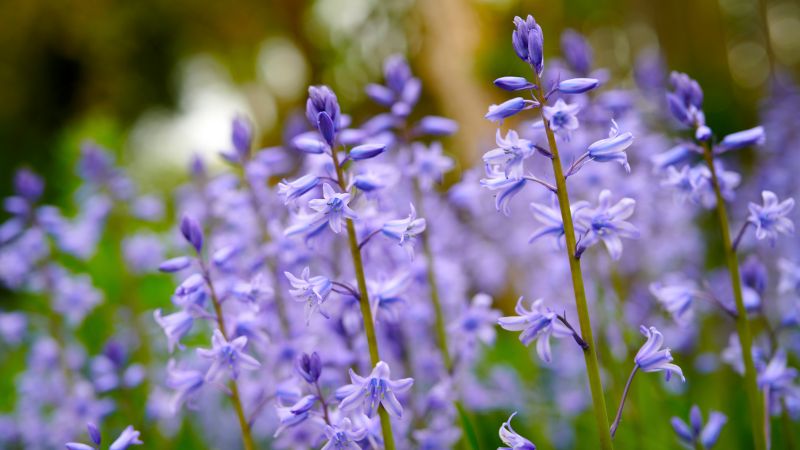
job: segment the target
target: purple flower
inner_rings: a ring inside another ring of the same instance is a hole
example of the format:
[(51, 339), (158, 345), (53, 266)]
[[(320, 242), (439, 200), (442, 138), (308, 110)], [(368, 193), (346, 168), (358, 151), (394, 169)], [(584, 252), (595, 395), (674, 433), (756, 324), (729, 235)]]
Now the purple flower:
[(523, 99), (522, 97), (517, 97), (506, 101), (498, 105), (491, 105), (484, 117), (489, 120), (494, 122), (497, 121), (501, 121), (535, 105), (532, 101)]
[(167, 367), (167, 376), (166, 383), (169, 388), (176, 390), (171, 402), (171, 408), (173, 412), (177, 412), (184, 403), (191, 400), (198, 391), (202, 388), (205, 383), (205, 377), (202, 372), (195, 370), (186, 370), (178, 368), (173, 360), (169, 360)]
[(685, 382), (685, 378), (680, 367), (671, 363), (673, 360), (669, 348), (662, 349), (663, 341), (663, 335), (654, 327), (647, 328), (643, 324), (639, 330), (647, 339), (646, 343), (638, 351), (634, 359), (636, 366), (641, 370), (645, 372), (655, 372), (664, 371), (666, 375), (666, 379), (668, 382), (674, 372)]
[(200, 253), (203, 245), (203, 232), (201, 227), (195, 220), (188, 216), (184, 215), (181, 220), (180, 226), (180, 230), (185, 240), (193, 246), (196, 252)]
[(349, 151), (348, 156), (351, 160), (355, 160), (355, 161), (368, 159), (373, 158), (383, 153), (386, 149), (386, 144), (363, 144), (353, 148)]
[(249, 155), (253, 138), (253, 132), (251, 123), (244, 116), (238, 116), (233, 120), (232, 127), (232, 133), (231, 138), (234, 149), (236, 152), (240, 161), (247, 159)]
[(290, 293), (296, 301), (305, 303), (305, 311), (306, 321), (308, 322), (313, 314), (318, 311), (326, 318), (329, 316), (321, 309), (322, 302), (323, 304), (332, 290), (332, 284), (330, 280), (323, 276), (317, 276), (311, 277), (309, 267), (305, 267), (302, 272), (299, 278), (288, 272), (284, 272), (292, 287)]
[(516, 29), (512, 34), (512, 43), (515, 51), (518, 57), (532, 66), (540, 76), (543, 70), (543, 35), (542, 30), (531, 15), (524, 20), (518, 16), (513, 19)]
[(730, 134), (724, 137), (716, 151), (720, 153), (727, 151), (734, 150), (754, 145), (763, 145), (765, 141), (765, 134), (763, 126), (759, 126), (750, 129)]
[(574, 79), (569, 79), (559, 82), (558, 87), (559, 92), (566, 94), (578, 94), (587, 92), (599, 86), (599, 80), (592, 78), (572, 78)]
[(320, 181), (318, 177), (312, 174), (307, 174), (293, 181), (290, 181), (285, 179), (278, 184), (278, 194), (284, 199), (284, 203), (287, 204), (293, 200), (298, 198), (318, 185)]
[(346, 385), (338, 389), (335, 394), (336, 398), (340, 401), (340, 409), (344, 411), (351, 411), (363, 406), (368, 417), (374, 416), (379, 406), (383, 405), (384, 409), (393, 417), (400, 418), (404, 409), (394, 394), (406, 392), (412, 385), (414, 380), (410, 378), (391, 380), (389, 367), (384, 361), (379, 361), (368, 377), (361, 377), (350, 368), (350, 376), (352, 384)]
[(415, 132), (420, 135), (437, 136), (448, 136), (454, 134), (458, 131), (458, 123), (455, 121), (444, 117), (436, 116), (425, 116), (419, 121), (415, 127)]
[(381, 230), (384, 235), (394, 240), (397, 240), (400, 246), (404, 247), (413, 258), (413, 244), (417, 236), (426, 230), (426, 220), (423, 218), (417, 218), (414, 206), (410, 204), (411, 211), (408, 217), (401, 219), (392, 220), (385, 222)]
[(522, 177), (524, 168), (523, 167), (524, 160), (528, 158), (534, 154), (534, 148), (531, 142), (525, 139), (520, 139), (518, 133), (513, 130), (509, 130), (503, 139), (499, 128), (496, 132), (496, 143), (498, 147), (484, 154), (482, 159), (487, 166), (495, 166), (504, 173), (507, 178), (513, 178), (518, 179)]
[(559, 338), (573, 335), (571, 331), (557, 319), (557, 314), (544, 307), (542, 298), (532, 302), (529, 310), (523, 306), (523, 297), (519, 297), (514, 311), (519, 315), (498, 318), (498, 324), (504, 329), (510, 331), (522, 331), (518, 339), (526, 346), (537, 339), (537, 353), (542, 360), (549, 363), (551, 358), (550, 336)]
[(702, 294), (697, 288), (694, 282), (687, 280), (678, 280), (677, 282), (666, 284), (659, 282), (652, 283), (649, 288), (650, 292), (656, 299), (673, 317), (678, 323), (685, 323), (691, 315), (693, 301)]
[(673, 87), (673, 92), (667, 94), (667, 98), (669, 109), (675, 119), (687, 126), (698, 127), (705, 124), (705, 118), (702, 110), (703, 96), (702, 90), (697, 82), (684, 73), (673, 72), (670, 76), (670, 81)]
[(330, 121), (334, 132), (339, 129), (341, 118), (341, 112), (337, 97), (333, 91), (327, 86), (322, 85), (320, 86), (311, 86), (308, 90), (309, 95), (306, 105), (306, 116), (309, 122), (325, 136), (320, 123), (320, 114), (324, 113)]
[(356, 443), (366, 438), (368, 431), (366, 428), (355, 428), (349, 418), (344, 418), (338, 426), (327, 425), (324, 432), (329, 441), (320, 450), (360, 450), (362, 447)]
[(198, 348), (197, 351), (198, 355), (212, 361), (211, 365), (208, 369), (205, 376), (206, 381), (212, 381), (218, 378), (220, 374), (229, 369), (232, 378), (237, 379), (241, 369), (253, 370), (260, 367), (260, 363), (255, 358), (243, 352), (248, 340), (246, 336), (240, 336), (229, 342), (224, 336), (219, 329), (214, 330), (212, 338), (212, 349)]
[(425, 189), (429, 189), (437, 183), (441, 183), (444, 173), (453, 169), (454, 165), (453, 159), (443, 154), (443, 149), (440, 143), (434, 142), (427, 146), (416, 142), (412, 145), (414, 158), (411, 170), (411, 174), (417, 177), (421, 188)]
[(312, 154), (324, 154), (329, 148), (328, 144), (320, 139), (318, 134), (315, 132), (309, 132), (307, 133), (303, 133), (293, 138), (292, 143), (293, 147), (305, 153)]
[(624, 198), (612, 206), (611, 199), (611, 191), (604, 190), (599, 194), (598, 208), (577, 208), (574, 214), (576, 225), (576, 229), (582, 236), (579, 243), (578, 254), (601, 240), (605, 245), (612, 259), (619, 260), (623, 250), (621, 238), (636, 239), (640, 236), (637, 228), (625, 220), (632, 215), (635, 207), (635, 200), (628, 198)]
[(562, 54), (567, 63), (573, 71), (580, 75), (587, 75), (591, 69), (592, 61), (592, 50), (583, 35), (571, 29), (566, 29), (561, 36), (561, 46)]
[[(539, 203), (531, 202), (530, 207), (533, 217), (544, 225), (535, 231), (528, 239), (528, 243), (532, 243), (540, 238), (550, 235), (554, 236), (559, 245), (563, 243), (564, 229), (562, 217), (560, 211), (557, 207), (550, 207)], [(574, 208), (572, 212), (574, 214)]]
[(536, 450), (536, 446), (532, 442), (515, 432), (511, 426), (510, 422), (518, 412), (514, 412), (509, 418), (499, 429), (499, 434), (501, 441), (508, 447), (499, 447), (498, 450)]
[(531, 89), (535, 87), (535, 85), (523, 77), (507, 76), (499, 78), (494, 81), (494, 85), (498, 87), (507, 91), (517, 91)]
[(798, 371), (794, 368), (787, 366), (787, 355), (782, 349), (778, 349), (775, 354), (769, 362), (763, 369), (759, 371), (757, 379), (758, 386), (762, 389), (766, 387), (774, 391), (778, 391), (786, 388), (790, 386), (792, 381), (797, 377)]
[(704, 449), (711, 449), (716, 443), (722, 428), (727, 421), (727, 417), (722, 413), (714, 411), (710, 413), (708, 422), (703, 427), (703, 422), (702, 415), (698, 406), (694, 405), (691, 409), (690, 414), (690, 425), (688, 425), (681, 419), (677, 417), (672, 417), (671, 424), (680, 441), (690, 447), (699, 442)]
[[(109, 446), (109, 450), (124, 450), (133, 445), (140, 445), (144, 443), (139, 439), (140, 433), (130, 425), (123, 430), (123, 431), (115, 441)], [(65, 445), (68, 450), (95, 450), (100, 444), (100, 434), (96, 427), (91, 423), (88, 427), (91, 440), (92, 440), (95, 446), (91, 446), (86, 444), (71, 442)]]
[(173, 352), (175, 347), (183, 348), (180, 341), (192, 328), (194, 322), (194, 318), (190, 313), (185, 310), (181, 310), (166, 316), (161, 316), (161, 309), (154, 310), (154, 318), (156, 322), (163, 330), (167, 338), (168, 348), (169, 352)]
[(559, 98), (553, 106), (543, 106), (543, 113), (548, 122), (551, 130), (564, 140), (568, 141), (572, 131), (579, 129), (579, 122), (577, 118), (577, 114), (581, 107), (576, 103), (568, 104)]
[(619, 134), (619, 128), (615, 121), (612, 120), (612, 124), (609, 133), (608, 138), (596, 141), (588, 147), (587, 153), (593, 161), (602, 162), (616, 162), (623, 166), (626, 172), (630, 173), (630, 167), (625, 150), (633, 144), (633, 135), (629, 132)]
[(758, 240), (769, 239), (773, 246), (779, 234), (792, 234), (794, 231), (794, 223), (787, 217), (794, 206), (794, 200), (790, 198), (781, 202), (773, 192), (764, 190), (762, 193), (763, 205), (759, 205), (751, 202), (749, 205), (750, 214), (747, 220), (756, 227), (756, 236)]
[(498, 211), (502, 211), (503, 214), (507, 216), (511, 213), (509, 204), (512, 198), (522, 190), (526, 182), (525, 178), (514, 179), (506, 177), (504, 173), (496, 171), (494, 168), (487, 168), (487, 177), (480, 180), (481, 186), (493, 191), (501, 191), (495, 197), (495, 206)]
[(28, 202), (32, 203), (38, 200), (44, 192), (44, 183), (41, 177), (40, 177), (30, 170), (24, 169), (20, 169), (15, 173), (13, 182), (14, 184), (14, 191), (16, 195), (24, 199)]
[(322, 364), (319, 356), (315, 351), (310, 355), (304, 353), (297, 359), (296, 370), (307, 383), (312, 384), (316, 383), (321, 374), (322, 368)]
[(317, 212), (319, 217), (324, 219), (334, 233), (340, 233), (342, 228), (342, 222), (347, 219), (356, 219), (358, 215), (348, 206), (351, 196), (349, 193), (338, 193), (327, 183), (323, 185), (323, 198), (309, 201), (309, 206)]

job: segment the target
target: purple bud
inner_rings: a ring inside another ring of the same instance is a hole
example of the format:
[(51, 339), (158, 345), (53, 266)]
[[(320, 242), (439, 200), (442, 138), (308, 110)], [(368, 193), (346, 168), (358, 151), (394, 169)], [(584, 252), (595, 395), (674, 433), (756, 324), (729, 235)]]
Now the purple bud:
[(514, 98), (504, 102), (499, 105), (494, 105), (490, 106), (485, 118), (492, 121), (499, 121), (514, 115), (523, 110), (534, 106), (534, 102), (527, 101), (520, 97)]
[(185, 256), (181, 256), (179, 257), (173, 258), (165, 261), (161, 263), (158, 269), (162, 272), (169, 273), (176, 272), (184, 269), (188, 267), (191, 263), (191, 259)]
[(292, 145), (297, 149), (305, 153), (314, 154), (322, 154), (328, 149), (328, 145), (323, 141), (319, 139), (318, 135), (314, 132), (306, 132), (308, 133), (303, 133), (295, 137), (292, 141)]
[(678, 436), (680, 440), (685, 443), (690, 444), (694, 441), (694, 437), (691, 429), (680, 418), (676, 417), (672, 417), (671, 422), (673, 429)]
[(766, 289), (768, 281), (768, 272), (766, 267), (755, 255), (750, 255), (741, 266), (741, 274), (743, 284), (760, 294), (764, 293)]
[(581, 34), (571, 29), (567, 29), (562, 33), (561, 42), (562, 54), (568, 65), (577, 73), (583, 75), (588, 74), (591, 68), (592, 60), (592, 53), (591, 48)]
[(218, 266), (222, 266), (226, 264), (233, 256), (237, 254), (240, 249), (238, 245), (229, 245), (221, 248), (215, 251), (212, 257), (214, 264)]
[(26, 169), (21, 169), (16, 172), (14, 179), (14, 190), (17, 195), (31, 202), (35, 201), (42, 195), (44, 188), (43, 180), (37, 175), (31, 171)]
[(517, 91), (522, 90), (531, 89), (535, 87), (535, 85), (526, 79), (522, 77), (507, 76), (499, 78), (494, 81), (494, 85), (498, 87), (507, 91)]
[(697, 129), (695, 133), (695, 139), (701, 142), (707, 141), (712, 137), (712, 132), (709, 127), (705, 125), (700, 125)]
[(416, 132), (422, 135), (441, 136), (448, 136), (454, 134), (458, 129), (458, 124), (453, 120), (438, 116), (424, 116), (419, 122), (416, 128)]
[(198, 223), (193, 219), (188, 216), (184, 215), (181, 220), (180, 229), (182, 234), (186, 240), (188, 242), (193, 246), (198, 253), (202, 250), (203, 242), (203, 233)]
[(532, 66), (540, 76), (543, 69), (543, 36), (541, 28), (536, 22), (532, 16), (529, 14), (525, 20), (519, 17), (514, 17), (514, 22), (516, 29), (512, 34), (512, 43), (515, 51), (520, 58)]
[(244, 158), (248, 156), (250, 152), (252, 141), (252, 127), (250, 122), (245, 118), (240, 116), (233, 119), (232, 130), (232, 142), (237, 154)]
[(348, 154), (349, 158), (353, 160), (363, 160), (372, 158), (378, 156), (386, 150), (386, 146), (383, 144), (364, 144), (355, 147), (350, 150)]
[(403, 91), (407, 82), (412, 78), (411, 70), (405, 58), (401, 55), (392, 55), (385, 60), (384, 65), (384, 76), (388, 87), (392, 90), (399, 93)]
[(320, 378), (322, 367), (320, 358), (318, 354), (315, 352), (310, 355), (303, 353), (298, 359), (297, 365), (296, 367), (299, 374), (310, 384), (314, 383)]
[(331, 118), (327, 112), (324, 111), (319, 113), (317, 120), (317, 125), (319, 130), (323, 137), (330, 147), (334, 147), (335, 135), (336, 131), (334, 123)]
[(688, 111), (682, 102), (676, 95), (672, 93), (668, 93), (667, 98), (668, 106), (671, 113), (675, 119), (684, 124), (689, 125), (691, 124)]
[(558, 90), (563, 93), (568, 94), (578, 94), (586, 92), (599, 86), (599, 80), (592, 78), (575, 78), (561, 81), (558, 86)]
[(198, 273), (194, 273), (185, 279), (176, 289), (175, 294), (179, 296), (185, 296), (191, 294), (195, 292), (203, 286), (205, 282), (203, 276)]
[(88, 422), (87, 427), (88, 433), (91, 440), (94, 444), (99, 446), (101, 443), (101, 433), (97, 427), (94, 423)]
[(730, 134), (724, 137), (719, 146), (718, 152), (720, 153), (725, 151), (734, 150), (754, 145), (762, 145), (765, 141), (765, 135), (763, 125), (750, 129)]
[(697, 405), (693, 405), (690, 411), (690, 415), (689, 417), (692, 430), (694, 436), (698, 436), (702, 429), (703, 421), (701, 411)]
[(391, 106), (394, 102), (395, 96), (394, 92), (390, 89), (382, 85), (372, 83), (367, 85), (365, 90), (368, 97), (374, 101), (379, 104), (387, 107)]
[(336, 95), (328, 86), (312, 86), (308, 88), (309, 96), (306, 105), (306, 116), (309, 122), (318, 129), (319, 117), (320, 112), (326, 112), (334, 126), (335, 130), (341, 125), (340, 121), (341, 112)]

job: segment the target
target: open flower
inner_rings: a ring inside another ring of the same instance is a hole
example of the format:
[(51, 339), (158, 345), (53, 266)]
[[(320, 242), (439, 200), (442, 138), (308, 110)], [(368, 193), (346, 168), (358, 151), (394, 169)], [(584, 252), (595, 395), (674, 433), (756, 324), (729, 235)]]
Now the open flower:
[(229, 342), (224, 336), (221, 331), (216, 329), (212, 337), (212, 349), (207, 349), (201, 348), (197, 349), (198, 355), (212, 361), (211, 365), (208, 369), (205, 377), (206, 381), (212, 381), (218, 378), (221, 373), (229, 369), (232, 378), (237, 379), (242, 368), (250, 370), (260, 368), (260, 364), (255, 358), (243, 352), (247, 343), (247, 337), (243, 336), (238, 337)]
[(543, 113), (549, 124), (553, 132), (560, 136), (563, 140), (568, 141), (572, 131), (579, 129), (579, 121), (577, 118), (577, 114), (581, 107), (576, 103), (568, 104), (559, 98), (553, 106), (543, 106)]
[(518, 433), (514, 431), (510, 424), (511, 421), (517, 413), (515, 411), (506, 422), (504, 422), (499, 431), (500, 440), (508, 447), (499, 447), (498, 450), (536, 450), (536, 446), (532, 442), (518, 434)]
[(758, 240), (769, 239), (773, 246), (777, 238), (778, 234), (790, 234), (794, 232), (794, 223), (787, 217), (794, 206), (794, 200), (790, 198), (780, 202), (778, 198), (773, 192), (766, 190), (762, 192), (763, 205), (759, 205), (754, 203), (749, 204), (750, 215), (747, 220), (756, 227), (756, 236)]
[(638, 351), (634, 359), (636, 366), (641, 370), (645, 372), (655, 372), (664, 371), (668, 381), (673, 373), (677, 374), (685, 382), (685, 378), (680, 367), (671, 363), (673, 360), (669, 348), (661, 348), (664, 340), (662, 334), (654, 327), (646, 327), (642, 325), (639, 330), (647, 339), (646, 343)]
[(722, 428), (727, 421), (727, 417), (722, 413), (714, 411), (710, 413), (708, 421), (704, 427), (703, 422), (702, 414), (698, 406), (694, 405), (691, 409), (690, 414), (690, 425), (688, 425), (681, 419), (677, 417), (672, 417), (671, 422), (673, 428), (681, 442), (690, 447), (699, 442), (705, 450), (711, 449), (716, 443)]
[(531, 142), (525, 139), (521, 139), (516, 131), (509, 130), (504, 139), (499, 128), (496, 132), (496, 143), (498, 147), (484, 154), (482, 159), (487, 166), (497, 166), (507, 177), (518, 179), (523, 175), (523, 161), (535, 153)]
[(342, 228), (342, 222), (346, 219), (353, 219), (357, 218), (356, 213), (348, 206), (351, 196), (349, 193), (338, 193), (327, 183), (323, 185), (323, 194), (324, 198), (309, 201), (309, 206), (313, 209), (318, 212), (318, 216), (325, 219), (333, 232), (340, 233)]
[(600, 194), (597, 208), (581, 208), (575, 211), (576, 230), (583, 235), (579, 243), (578, 254), (582, 253), (582, 251), (600, 241), (604, 243), (612, 259), (617, 261), (623, 252), (622, 238), (636, 239), (640, 236), (637, 228), (625, 220), (633, 214), (636, 201), (631, 198), (624, 198), (612, 206), (611, 199), (611, 191), (603, 190)]
[(351, 411), (356, 409), (360, 406), (364, 407), (368, 417), (374, 416), (380, 404), (392, 417), (401, 418), (404, 409), (395, 395), (407, 391), (412, 385), (414, 380), (410, 378), (391, 380), (389, 367), (384, 361), (379, 361), (368, 377), (361, 377), (351, 369), (350, 376), (352, 384), (346, 385), (338, 389), (335, 394), (336, 398), (340, 400), (340, 409), (344, 411)]
[(391, 220), (386, 222), (380, 230), (386, 236), (394, 240), (397, 240), (400, 246), (405, 248), (412, 258), (414, 253), (413, 246), (417, 236), (421, 234), (426, 228), (426, 220), (423, 218), (417, 218), (416, 214), (416, 210), (412, 204), (410, 204), (411, 211), (408, 217), (401, 219)]
[(522, 331), (518, 339), (526, 346), (537, 339), (537, 353), (544, 362), (551, 362), (550, 336), (563, 337), (572, 335), (571, 331), (557, 319), (557, 314), (544, 307), (542, 298), (532, 302), (529, 310), (523, 306), (523, 297), (520, 297), (515, 308), (516, 316), (500, 317), (497, 323), (504, 329), (510, 331)]
[(313, 314), (318, 311), (325, 317), (328, 317), (327, 313), (321, 309), (321, 305), (325, 302), (333, 287), (331, 282), (327, 277), (321, 276), (310, 276), (310, 268), (305, 266), (299, 278), (288, 272), (284, 272), (292, 287), (289, 292), (295, 300), (299, 302), (305, 302), (305, 311), (306, 321), (308, 322)]

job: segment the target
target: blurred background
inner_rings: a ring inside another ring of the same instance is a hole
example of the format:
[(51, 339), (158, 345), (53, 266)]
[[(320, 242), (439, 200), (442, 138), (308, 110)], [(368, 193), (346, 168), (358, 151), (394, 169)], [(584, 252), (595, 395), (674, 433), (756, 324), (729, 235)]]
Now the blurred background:
[[(326, 83), (335, 89), (345, 112), (358, 111), (357, 122), (378, 110), (363, 94), (364, 84), (381, 81), (383, 59), (394, 53), (406, 54), (424, 87), (419, 111), (446, 116), (460, 122), (460, 132), (445, 141), (446, 151), (458, 159), (462, 168), (473, 165), (494, 141), (494, 125), (482, 118), (488, 105), (508, 97), (490, 84), (499, 75), (523, 75), (528, 71), (511, 50), (512, 17), (532, 13), (545, 31), (545, 58), (560, 53), (558, 37), (568, 27), (586, 35), (594, 50), (595, 66), (607, 68), (620, 87), (634, 87), (637, 67), (662, 66), (688, 73), (705, 88), (707, 121), (719, 136), (757, 125), (774, 77), (796, 78), (800, 72), (800, 3), (796, 0), (563, 0), (532, 1), (500, 0), (241, 0), (225, 2), (170, 0), (109, 1), (17, 0), (0, 2), (0, 197), (11, 192), (11, 174), (19, 167), (30, 167), (46, 178), (45, 202), (65, 205), (75, 188), (74, 167), (82, 142), (90, 138), (112, 151), (145, 193), (165, 193), (184, 180), (192, 154), (204, 155), (207, 161), (220, 161), (216, 154), (229, 146), (231, 118), (242, 113), (254, 122), (261, 147), (281, 145), (284, 131), (303, 109), (308, 85)], [(121, 265), (116, 241), (107, 238), (100, 256), (90, 268), (108, 297), (124, 295), (130, 288), (110, 275)], [(141, 282), (142, 311), (162, 305), (171, 283), (163, 278)], [(497, 416), (480, 424), (485, 441), (496, 444), (497, 425), (508, 416)], [(114, 325), (97, 320), (83, 330), (91, 343), (97, 335), (110, 335)], [(188, 427), (170, 446), (152, 448), (198, 448)], [(513, 336), (503, 336), (498, 349), (525, 355)], [(732, 380), (702, 386), (725, 396)], [(27, 300), (0, 290), (0, 299), (23, 303)], [(577, 432), (592, 432), (591, 420), (584, 416)], [(661, 434), (661, 445), (648, 448), (671, 448), (672, 436)], [(0, 380), (0, 392), (12, 390), (10, 377)], [(521, 357), (512, 360), (528, 375), (531, 370)]]
[[(567, 27), (584, 33), (594, 47), (596, 66), (609, 68), (616, 79), (631, 79), (637, 58), (662, 56), (667, 68), (688, 72), (705, 87), (709, 121), (719, 134), (752, 126), (772, 72), (781, 71), (796, 75), (800, 67), (800, 3), (793, 0), (676, 0), (665, 2), (614, 0), (517, 1), (513, 0), (397, 0), (233, 1), (141, 0), (136, 2), (29, 0), (0, 2), (0, 160), (0, 177), (7, 181), (15, 168), (29, 165), (48, 178), (48, 199), (69, 194), (73, 163), (81, 141), (90, 137), (118, 153), (119, 161), (132, 169), (133, 177), (154, 189), (174, 185), (193, 153), (214, 154), (226, 145), (231, 117), (241, 112), (256, 122), (263, 146), (281, 144), (282, 127), (303, 104), (307, 84), (328, 83), (338, 92), (345, 110), (371, 111), (362, 86), (379, 79), (383, 58), (396, 52), (407, 54), (425, 87), (423, 109), (457, 119), (462, 131), (448, 142), (448, 151), (467, 164), (493, 135), (492, 125), (481, 118), (487, 105), (503, 97), (490, 83), (499, 74), (525, 73), (510, 47), (511, 18), (533, 12), (546, 31), (546, 53), (558, 53), (557, 35)], [(0, 191), (4, 196), (12, 186), (0, 182)]]

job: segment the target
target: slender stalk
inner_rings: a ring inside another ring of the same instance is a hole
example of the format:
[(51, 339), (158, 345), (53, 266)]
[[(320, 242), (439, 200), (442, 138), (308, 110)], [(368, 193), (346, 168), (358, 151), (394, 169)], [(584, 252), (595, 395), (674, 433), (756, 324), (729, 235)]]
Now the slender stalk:
[[(232, 402), (235, 410), (242, 434), (243, 445), (245, 450), (255, 450), (256, 447), (253, 440), (249, 424), (245, 415), (236, 381), (232, 379), (229, 384)], [(226, 341), (229, 340), (225, 325), (223, 311), (208, 270), (201, 259), (201, 264), (204, 277), (209, 290), (212, 301), (216, 314), (217, 325)]]
[[(581, 335), (589, 347), (583, 351), (592, 399), (593, 409), (600, 442), (601, 449), (608, 450), (613, 448), (603, 390), (599, 370), (599, 365), (592, 332), (591, 324), (580, 262), (575, 256), (576, 250), (576, 239), (565, 178), (554, 134), (546, 117), (541, 107), (539, 109), (547, 137), (555, 179), (560, 210), (564, 227), (566, 242), (566, 249), (571, 275)], [(545, 97), (538, 74), (533, 69), (537, 100), (543, 105)]]
[(695, 438), (693, 448), (694, 446), (694, 450), (705, 450), (705, 448), (700, 440), (701, 439), (696, 439)]
[(711, 174), (711, 179), (716, 198), (716, 208), (727, 266), (730, 276), (737, 311), (736, 324), (741, 347), (745, 370), (744, 379), (750, 408), (751, 422), (753, 426), (753, 437), (756, 450), (767, 450), (766, 435), (763, 425), (764, 412), (756, 380), (757, 375), (752, 356), (752, 338), (750, 325), (743, 299), (742, 288), (737, 255), (731, 241), (729, 222), (725, 204), (713, 159), (712, 149), (708, 142), (703, 142), (704, 157)]
[[(378, 345), (372, 315), (362, 258), (353, 221), (347, 218), (346, 225), (350, 249), (359, 292), (359, 302), (370, 354), (371, 363), (373, 367), (380, 361)], [(394, 450), (395, 446), (391, 424), (388, 414), (384, 408), (379, 408), (380, 421), (386, 450)], [(346, 191), (343, 169), (340, 164), (336, 150), (332, 147), (331, 154), (337, 174), (337, 181), (342, 192)]]
[(629, 390), (635, 375), (639, 367), (638, 364), (636, 364), (630, 374), (627, 381), (623, 391), (622, 397), (613, 423), (610, 429), (610, 434), (612, 438), (614, 437), (617, 429), (621, 420), (624, 408), (625, 402), (627, 398)]
[(732, 247), (733, 251), (736, 252), (741, 241), (747, 229), (751, 223), (752, 222), (746, 221), (742, 226), (736, 236), (736, 237), (733, 242)]

